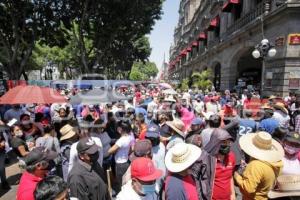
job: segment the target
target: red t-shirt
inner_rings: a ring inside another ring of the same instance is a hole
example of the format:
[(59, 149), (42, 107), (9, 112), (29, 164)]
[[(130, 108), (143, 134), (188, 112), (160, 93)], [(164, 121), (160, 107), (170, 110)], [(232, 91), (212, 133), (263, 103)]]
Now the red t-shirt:
[(26, 171), (25, 171), (22, 176), (20, 180), (20, 181), (17, 193), (17, 200), (34, 200), (34, 196), (33, 194), (35, 189), (38, 182), (42, 180), (42, 178), (36, 176)]
[(231, 179), (233, 176), (233, 174), (235, 166), (235, 157), (233, 152), (230, 152), (227, 157), (225, 163), (225, 165), (218, 161), (217, 162), (215, 172), (215, 177), (214, 182), (212, 199), (215, 200), (229, 200), (231, 195)]

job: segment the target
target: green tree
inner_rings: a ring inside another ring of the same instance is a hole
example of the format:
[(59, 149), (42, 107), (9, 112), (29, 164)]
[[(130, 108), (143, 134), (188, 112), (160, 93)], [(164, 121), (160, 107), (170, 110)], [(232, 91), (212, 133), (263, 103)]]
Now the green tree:
[(185, 78), (184, 80), (183, 78), (179, 85), (179, 89), (182, 91), (185, 91), (189, 89), (189, 82), (190, 82), (189, 78)]
[(34, 1), (20, 0), (16, 1), (10, 0), (2, 0), (0, 4), (0, 64), (1, 62), (10, 79), (19, 79), (21, 74), (25, 74), (26, 68), (30, 68), (29, 64), (34, 63), (30, 60), (36, 41), (46, 42), (50, 45), (56, 44), (61, 46), (65, 45), (65, 39), (62, 31), (60, 27), (61, 20), (66, 19), (63, 15), (65, 13), (64, 9), (61, 5), (63, 4), (63, 0), (44, 0)]
[(130, 76), (129, 74), (129, 79), (132, 80), (149, 80), (152, 78), (150, 77), (154, 77), (157, 75), (158, 71), (156, 64), (152, 62), (144, 62), (146, 63), (140, 62), (134, 62), (133, 67), (132, 65)]
[(213, 84), (212, 83), (211, 78), (212, 80), (212, 71), (211, 69), (207, 69), (199, 73), (200, 72), (194, 72), (191, 77), (191, 79), (192, 87), (193, 87), (204, 90), (209, 89), (211, 88)]

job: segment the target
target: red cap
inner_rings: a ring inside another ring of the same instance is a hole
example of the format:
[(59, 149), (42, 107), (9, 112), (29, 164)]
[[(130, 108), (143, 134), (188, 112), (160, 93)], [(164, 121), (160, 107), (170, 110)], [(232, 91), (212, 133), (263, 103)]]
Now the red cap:
[(131, 176), (132, 178), (136, 178), (139, 180), (147, 182), (148, 181), (153, 181), (161, 177), (162, 175), (162, 171), (155, 168), (155, 167), (151, 159), (143, 157), (139, 157), (141, 158), (137, 158), (131, 162)]

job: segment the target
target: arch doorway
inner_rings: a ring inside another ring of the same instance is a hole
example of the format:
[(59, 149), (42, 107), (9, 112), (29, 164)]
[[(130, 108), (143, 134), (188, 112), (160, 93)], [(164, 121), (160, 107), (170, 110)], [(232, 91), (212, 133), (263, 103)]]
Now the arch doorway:
[(259, 90), (261, 86), (262, 66), (262, 60), (253, 58), (252, 53), (252, 49), (250, 49), (241, 55), (237, 62), (237, 71), (236, 84), (242, 89), (248, 88), (252, 88), (255, 90)]
[(221, 83), (221, 65), (219, 62), (214, 68), (214, 78), (213, 83), (216, 90), (217, 91), (221, 90), (220, 89)]

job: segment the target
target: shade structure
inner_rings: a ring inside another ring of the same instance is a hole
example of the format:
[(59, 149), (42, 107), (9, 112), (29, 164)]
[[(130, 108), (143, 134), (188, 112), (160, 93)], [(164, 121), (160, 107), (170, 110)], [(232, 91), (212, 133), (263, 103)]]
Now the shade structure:
[(83, 104), (87, 105), (91, 104), (96, 105), (102, 103), (116, 102), (118, 101), (127, 100), (131, 98), (129, 96), (125, 96), (116, 92), (115, 90), (107, 90), (95, 89), (86, 92), (82, 92), (75, 95), (76, 96), (71, 97), (70, 102), (73, 105)]
[(198, 36), (198, 40), (206, 40), (207, 38), (207, 33), (205, 32), (201, 32)]
[(35, 103), (39, 104), (56, 103), (63, 103), (67, 102), (66, 98), (64, 97), (54, 89), (48, 87), (30, 86), (26, 86), (22, 85), (11, 89), (5, 94), (0, 98), (0, 104), (30, 104)]
[(190, 48), (189, 46), (186, 50), (188, 51), (186, 52), (191, 52), (192, 50), (191, 46)]
[(198, 41), (194, 41), (192, 44), (193, 47), (197, 47), (199, 45)]
[(208, 31), (212, 31), (213, 30), (219, 26), (220, 18), (221, 17), (217, 16), (211, 20), (209, 25), (207, 29)]
[(172, 86), (170, 84), (166, 83), (160, 83), (159, 86), (166, 89), (172, 89)]
[(222, 11), (225, 12), (231, 12), (233, 8), (235, 5), (239, 5), (240, 4), (240, 0), (227, 0), (224, 4), (222, 8)]
[(186, 56), (187, 54), (187, 50), (185, 49), (181, 51), (180, 55), (182, 56)]

